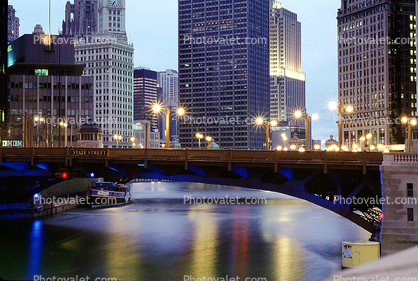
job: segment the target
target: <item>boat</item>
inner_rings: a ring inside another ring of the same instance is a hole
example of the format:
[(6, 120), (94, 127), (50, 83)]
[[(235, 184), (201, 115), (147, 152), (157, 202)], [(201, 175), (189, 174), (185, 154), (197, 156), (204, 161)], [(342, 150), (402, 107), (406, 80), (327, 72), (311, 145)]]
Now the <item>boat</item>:
[(88, 204), (92, 207), (103, 206), (109, 206), (120, 205), (129, 203), (131, 196), (130, 185), (128, 184), (124, 185), (119, 183), (109, 182), (97, 182), (93, 184), (95, 185), (89, 187), (88, 191), (87, 200)]

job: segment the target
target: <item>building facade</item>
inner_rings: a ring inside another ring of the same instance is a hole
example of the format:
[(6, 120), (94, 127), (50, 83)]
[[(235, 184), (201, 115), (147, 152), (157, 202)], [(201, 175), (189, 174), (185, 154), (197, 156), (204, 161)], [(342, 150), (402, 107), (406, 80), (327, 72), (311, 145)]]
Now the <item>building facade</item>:
[(140, 68), (136, 68), (134, 71), (134, 121), (143, 120), (150, 122), (151, 131), (157, 130), (157, 114), (152, 113), (152, 107), (158, 102), (157, 97), (157, 72), (148, 69)]
[(78, 35), (83, 36), (87, 36), (94, 35), (98, 30), (98, 0), (74, 0), (74, 5), (68, 0), (65, 7), (65, 18), (62, 24), (62, 34), (64, 35), (73, 36)]
[(416, 45), (415, 41), (416, 31), (415, 0), (394, 1), (382, 0), (366, 1), (368, 2), (341, 0), (341, 7), (338, 12), (338, 40), (339, 80), (338, 84), (339, 94), (339, 103), (344, 106), (351, 105), (355, 108), (353, 113), (344, 112), (343, 121), (343, 143), (351, 148), (355, 145), (360, 145), (360, 138), (370, 133), (372, 137), (368, 145), (376, 146), (380, 144), (388, 145), (405, 143), (405, 128), (400, 121), (401, 116), (416, 116), (417, 104), (416, 81)]
[(8, 46), (8, 0), (5, 1), (1, 1), (0, 8), (0, 126), (1, 132), (0, 136), (3, 141), (7, 135), (8, 130), (7, 126), (8, 98), (7, 74), (8, 58), (8, 52), (7, 54)]
[(83, 41), (79, 41), (75, 48), (75, 59), (76, 63), (87, 64), (82, 75), (94, 77), (95, 104), (94, 113), (96, 123), (102, 127), (104, 147), (117, 147), (117, 141), (112, 137), (115, 135), (122, 135), (123, 139), (119, 143), (119, 147), (127, 147), (131, 145), (130, 140), (132, 136), (133, 116), (133, 45), (109, 35), (94, 35)]
[[(11, 43), (9, 50), (9, 74), (8, 127), (7, 132), (2, 140), (2, 146), (36, 146), (40, 147), (75, 146), (77, 141), (77, 128), (86, 121), (93, 118), (93, 110), (94, 106), (93, 99), (93, 76), (82, 77), (84, 65), (74, 63), (74, 44), (63, 44), (51, 45), (47, 44), (48, 35), (43, 35), (40, 41), (35, 40), (37, 35), (26, 34)], [(53, 35), (52, 40), (57, 41), (59, 36)]]
[(274, 0), (270, 0), (270, 23), (270, 115), (271, 119), (279, 121), (287, 121), (290, 126), (304, 126), (304, 120), (294, 118), (294, 112), (299, 111), (306, 112), (305, 91), (305, 73), (302, 72), (301, 63), (301, 24), (297, 19), (297, 15), (282, 7), (281, 3)]
[[(179, 79), (178, 72), (175, 70), (167, 69), (166, 71), (158, 72), (157, 81), (158, 85), (162, 88), (162, 98), (158, 101), (163, 103), (166, 106), (170, 107), (174, 109), (179, 106)], [(179, 124), (178, 119), (174, 111), (171, 117), (170, 126), (170, 136), (171, 140), (178, 139), (179, 135)], [(166, 128), (166, 120), (165, 115), (162, 119), (162, 132), (165, 132)], [(163, 134), (162, 140), (166, 141), (165, 140), (165, 134)]]
[(19, 38), (19, 30), (20, 24), (19, 19), (20, 18), (16, 17), (16, 11), (13, 7), (12, 5), (8, 5), (8, 43), (10, 43), (18, 38)]
[(200, 0), (179, 0), (179, 102), (187, 108), (187, 116), (180, 121), (180, 142), (183, 147), (198, 147), (198, 141), (195, 137), (196, 133), (208, 135), (222, 148), (261, 149), (265, 144), (265, 131), (254, 126), (252, 119), (260, 115), (269, 116), (270, 109), (269, 62), (269, 0), (204, 1)]

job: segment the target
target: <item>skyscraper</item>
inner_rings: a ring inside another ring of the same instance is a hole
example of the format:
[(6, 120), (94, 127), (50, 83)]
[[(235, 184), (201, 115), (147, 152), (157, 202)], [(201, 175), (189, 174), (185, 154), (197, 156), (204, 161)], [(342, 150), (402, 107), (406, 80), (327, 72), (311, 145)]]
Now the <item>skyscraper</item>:
[[(158, 84), (162, 89), (162, 97), (159, 101), (168, 106), (174, 109), (179, 106), (179, 79), (178, 72), (175, 70), (167, 69), (166, 71), (158, 72), (157, 80)], [(170, 128), (170, 135), (171, 139), (178, 138), (179, 134), (179, 124), (178, 119), (174, 111), (171, 117)], [(164, 132), (166, 128), (166, 119), (162, 117), (163, 125), (162, 131)], [(162, 139), (165, 139), (165, 133), (164, 135)]]
[(250, 119), (260, 115), (269, 116), (269, 0), (245, 0), (223, 1), (179, 0), (179, 97), (180, 104), (186, 106), (187, 116), (180, 123), (180, 142), (183, 147), (198, 147), (198, 142), (194, 134), (199, 133), (210, 136), (223, 148), (261, 149), (265, 143), (265, 129), (258, 128), (253, 125)]
[[(125, 1), (105, 0), (98, 3), (98, 12), (99, 26), (98, 33), (92, 36), (81, 38), (77, 41), (75, 54), (76, 62), (86, 64), (84, 75), (93, 75), (95, 88), (95, 108), (94, 112), (96, 122), (101, 126), (103, 133), (103, 143), (105, 147), (116, 147), (117, 143), (113, 136), (122, 134), (123, 138), (119, 143), (119, 147), (128, 147), (132, 146), (130, 139), (133, 133), (133, 64), (134, 49), (133, 45), (128, 42), (125, 29)], [(104, 18), (109, 18), (112, 17), (112, 22), (117, 22), (120, 24), (115, 26), (115, 32), (113, 32), (113, 25), (107, 31), (100, 27)]]
[(349, 105), (354, 105), (354, 112), (350, 113), (344, 112), (343, 127), (343, 143), (351, 148), (355, 144), (360, 145), (360, 137), (372, 134), (371, 143), (366, 145), (391, 144), (402, 144), (405, 140), (405, 128), (400, 121), (401, 116), (416, 116), (417, 105), (416, 82), (416, 31), (415, 0), (391, 1), (387, 0), (361, 1), (341, 0), (341, 7), (338, 11), (338, 55), (339, 79), (338, 83), (339, 95), (339, 103), (344, 106)]
[(19, 29), (20, 25), (19, 18), (14, 14), (16, 14), (16, 10), (14, 9), (12, 5), (8, 5), (8, 43), (10, 43), (19, 38)]
[(8, 88), (7, 77), (8, 57), (7, 53), (8, 47), (8, 0), (4, 1), (1, 1), (0, 8), (0, 92), (0, 111), (1, 139), (3, 140), (7, 133), (7, 122), (6, 122), (8, 107)]
[(304, 120), (294, 118), (294, 112), (298, 110), (305, 111), (305, 73), (302, 72), (301, 65), (301, 24), (297, 19), (297, 15), (282, 7), (281, 3), (275, 0), (271, 0), (270, 23), (270, 111), (271, 119), (279, 121), (288, 121), (288, 126), (304, 126)]
[(144, 120), (149, 121), (151, 125), (151, 129), (157, 129), (157, 117), (152, 111), (152, 106), (157, 103), (157, 72), (147, 69), (142, 68), (134, 69), (134, 120), (137, 121)]
[(67, 1), (65, 9), (65, 18), (62, 24), (62, 34), (64, 35), (73, 36), (77, 35), (82, 36), (89, 36), (97, 33), (98, 29), (98, 0), (74, 0), (74, 4), (71, 4), (70, 1)]

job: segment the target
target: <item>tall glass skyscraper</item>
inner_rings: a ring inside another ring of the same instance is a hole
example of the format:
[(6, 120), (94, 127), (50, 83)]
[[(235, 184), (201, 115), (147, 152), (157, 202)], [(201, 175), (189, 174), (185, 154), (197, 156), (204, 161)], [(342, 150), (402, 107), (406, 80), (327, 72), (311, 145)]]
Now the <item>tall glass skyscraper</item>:
[(301, 61), (301, 23), (296, 19), (298, 15), (282, 7), (281, 3), (275, 0), (271, 0), (270, 29), (270, 78), (271, 92), (270, 107), (271, 118), (280, 121), (286, 121), (291, 126), (304, 126), (304, 120), (300, 119), (295, 119), (293, 115), (296, 110), (305, 111), (305, 73), (302, 72)]
[(227, 1), (211, 0), (179, 0), (179, 103), (187, 107), (187, 116), (180, 121), (180, 142), (183, 147), (198, 147), (198, 142), (194, 134), (199, 133), (212, 137), (222, 148), (249, 149), (261, 149), (265, 144), (265, 128), (256, 128), (251, 119), (263, 115), (268, 118), (270, 109), (269, 104), (270, 95), (269, 74), (269, 0), (231, 0)]

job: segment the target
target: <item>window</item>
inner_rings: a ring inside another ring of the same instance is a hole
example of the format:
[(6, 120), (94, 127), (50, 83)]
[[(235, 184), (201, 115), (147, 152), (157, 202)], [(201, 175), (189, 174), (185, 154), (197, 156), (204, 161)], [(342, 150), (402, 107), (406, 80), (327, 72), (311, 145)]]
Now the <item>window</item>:
[(412, 208), (407, 208), (407, 221), (414, 221), (414, 211), (413, 213), (414, 209)]
[(407, 183), (407, 197), (413, 197), (413, 183)]

